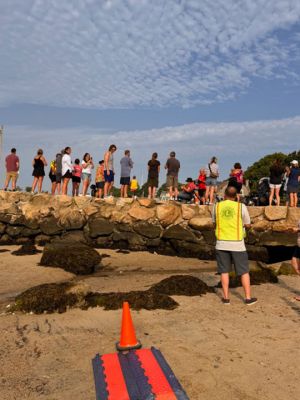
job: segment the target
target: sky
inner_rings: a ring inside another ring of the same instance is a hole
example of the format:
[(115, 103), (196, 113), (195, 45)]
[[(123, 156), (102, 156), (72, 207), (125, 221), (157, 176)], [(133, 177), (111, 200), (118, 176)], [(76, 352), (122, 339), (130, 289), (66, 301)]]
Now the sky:
[[(164, 164), (170, 151), (175, 150), (182, 166), (180, 174), (181, 181), (190, 176), (196, 178), (199, 168), (207, 164), (212, 156), (218, 157), (222, 178), (226, 178), (233, 163), (239, 161), (244, 168), (263, 156), (276, 151), (289, 152), (300, 149), (300, 0), (295, 0), (104, 0), (0, 0), (0, 124), (4, 125), (3, 148), (6, 155), (12, 147), (16, 147), (21, 160), (20, 187), (31, 185), (31, 162), (38, 148), (42, 148), (49, 162), (65, 146), (72, 146), (72, 158), (81, 158), (85, 152), (90, 152), (95, 160), (100, 160), (108, 146), (113, 143), (117, 144), (116, 167), (118, 185), (119, 160), (125, 149), (130, 148), (134, 164), (134, 172), (140, 181), (145, 181), (147, 174), (147, 162), (154, 151), (158, 152), (160, 162)], [(165, 182), (164, 171), (159, 182)], [(2, 177), (5, 163), (2, 156)], [(49, 180), (46, 176), (45, 187), (49, 186)]]

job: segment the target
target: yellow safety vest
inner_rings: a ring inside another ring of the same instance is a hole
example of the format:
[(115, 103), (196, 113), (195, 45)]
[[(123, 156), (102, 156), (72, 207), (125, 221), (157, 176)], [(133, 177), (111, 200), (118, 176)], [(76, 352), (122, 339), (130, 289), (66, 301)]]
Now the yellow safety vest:
[(243, 240), (244, 236), (242, 217), (242, 204), (234, 201), (229, 200), (225, 200), (216, 204), (216, 236), (217, 240), (228, 241), (239, 241)]

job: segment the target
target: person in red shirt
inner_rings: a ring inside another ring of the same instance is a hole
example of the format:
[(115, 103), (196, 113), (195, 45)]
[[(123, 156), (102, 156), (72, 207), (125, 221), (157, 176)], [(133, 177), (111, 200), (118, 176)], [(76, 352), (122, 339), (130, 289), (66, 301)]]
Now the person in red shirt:
[(20, 165), (19, 158), (16, 154), (16, 150), (17, 149), (13, 148), (11, 150), (11, 154), (8, 155), (5, 160), (6, 164), (6, 178), (4, 188), (5, 192), (7, 190), (10, 182), (11, 179), (12, 181), (12, 190), (15, 191), (16, 189), (16, 183), (18, 178), (19, 172), (19, 167)]
[(198, 196), (200, 200), (200, 204), (205, 204), (206, 183), (206, 171), (203, 167), (199, 172), (198, 183)]
[(73, 165), (72, 176), (72, 196), (78, 196), (79, 194), (79, 189), (81, 181), (82, 170), (82, 166), (80, 165), (80, 161), (77, 157), (77, 159), (75, 159), (75, 164)]
[(179, 193), (178, 198), (179, 201), (187, 202), (191, 202), (194, 201), (195, 197), (195, 195), (197, 200), (196, 189), (197, 191), (197, 186), (191, 177), (186, 179), (186, 184), (181, 187), (182, 191)]

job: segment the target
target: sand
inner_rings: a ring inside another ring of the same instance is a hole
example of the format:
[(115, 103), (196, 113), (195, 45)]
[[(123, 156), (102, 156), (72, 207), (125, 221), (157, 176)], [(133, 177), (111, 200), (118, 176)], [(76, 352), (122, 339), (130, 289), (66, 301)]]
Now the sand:
[[(192, 400), (277, 400), (298, 400), (300, 395), (299, 374), (299, 326), (300, 304), (292, 300), (293, 296), (300, 293), (300, 278), (280, 277), (279, 285), (267, 284), (253, 287), (253, 294), (259, 298), (259, 302), (249, 308), (242, 303), (242, 288), (232, 289), (232, 304), (226, 307), (220, 303), (220, 293), (210, 293), (200, 297), (172, 297), (181, 305), (171, 312), (163, 310), (132, 312), (137, 335), (144, 347), (156, 346), (161, 350)], [(73, 309), (61, 314), (34, 315), (18, 313), (14, 315), (5, 313), (6, 307), (18, 293), (37, 284), (63, 281), (74, 276), (60, 269), (37, 266), (41, 255), (16, 257), (10, 254), (18, 247), (8, 245), (9, 252), (0, 253), (0, 369), (0, 399), (94, 400), (95, 396), (91, 360), (95, 354), (114, 352), (114, 344), (119, 338), (121, 311), (108, 311), (98, 308), (86, 310)], [(125, 254), (103, 249), (100, 253), (108, 255), (102, 260), (106, 268), (94, 276), (76, 279), (82, 281), (93, 290), (106, 291), (123, 291), (148, 288), (152, 284), (175, 273), (188, 273), (201, 278), (209, 284), (217, 282), (214, 262), (205, 262), (193, 259), (183, 259), (140, 252)]]

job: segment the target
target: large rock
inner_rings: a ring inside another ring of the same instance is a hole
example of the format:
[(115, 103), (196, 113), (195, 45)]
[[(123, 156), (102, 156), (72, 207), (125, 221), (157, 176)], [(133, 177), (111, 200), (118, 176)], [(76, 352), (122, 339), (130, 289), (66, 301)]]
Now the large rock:
[(166, 227), (175, 223), (181, 222), (181, 207), (173, 204), (165, 204), (163, 205), (158, 205), (156, 210), (157, 214), (158, 221), (163, 225), (161, 226)]
[(177, 255), (181, 256), (182, 257), (195, 257), (204, 260), (211, 260), (215, 258), (215, 250), (214, 246), (210, 246), (210, 245), (188, 242), (181, 240), (171, 239), (170, 241), (173, 248)]
[(20, 236), (21, 233), (23, 229), (23, 227), (19, 226), (14, 226), (8, 225), (10, 226), (7, 226), (6, 232), (9, 236), (13, 237), (17, 237)]
[(252, 224), (251, 229), (258, 232), (263, 232), (271, 228), (270, 222), (266, 220), (262, 219), (263, 220), (258, 220)]
[(135, 204), (130, 208), (129, 213), (129, 215), (136, 220), (141, 220), (145, 221), (153, 219), (155, 216), (155, 210), (151, 208), (148, 208), (140, 206), (136, 204)]
[(263, 216), (264, 212), (264, 207), (253, 206), (249, 206), (248, 209), (248, 210), (251, 220), (255, 219), (259, 217)]
[(249, 260), (265, 262), (268, 262), (269, 258), (268, 252), (266, 248), (262, 246), (260, 246), (246, 245), (246, 247), (248, 255)]
[(76, 230), (81, 229), (84, 225), (86, 221), (85, 217), (81, 211), (77, 208), (73, 207), (74, 208), (68, 208), (62, 209), (60, 213), (59, 214), (59, 226), (66, 230)]
[(6, 225), (5, 224), (0, 222), (0, 235), (4, 233), (6, 228)]
[(58, 234), (63, 231), (63, 229), (59, 224), (59, 220), (53, 214), (48, 217), (43, 218), (40, 223), (40, 226), (41, 232), (47, 235), (54, 235)]
[(141, 235), (146, 237), (150, 239), (159, 238), (161, 235), (162, 229), (160, 225), (156, 224), (150, 224), (144, 221), (139, 221), (133, 225), (134, 230)]
[(95, 238), (99, 236), (108, 236), (113, 233), (114, 225), (109, 220), (102, 218), (96, 217), (92, 217), (88, 223), (89, 232), (89, 236), (93, 238)]
[(101, 256), (96, 250), (85, 244), (77, 241), (61, 240), (56, 240), (45, 245), (40, 265), (45, 266), (58, 267), (75, 274), (84, 275), (93, 273), (97, 267), (99, 267), (101, 263)]
[(289, 207), (288, 212), (287, 219), (286, 223), (290, 225), (296, 227), (298, 224), (300, 220), (300, 208)]
[(297, 275), (296, 271), (295, 271), (290, 262), (286, 262), (286, 261), (281, 263), (278, 273), (280, 275)]
[(154, 206), (155, 205), (155, 201), (153, 199), (143, 198), (138, 198), (137, 200), (139, 204), (140, 205), (144, 207), (146, 207), (150, 208)]
[(7, 223), (8, 223), (12, 225), (20, 225), (24, 223), (24, 217), (21, 210), (20, 210), (16, 204), (7, 202), (0, 202), (0, 222)]
[(265, 213), (266, 218), (271, 221), (286, 219), (287, 215), (287, 207), (285, 206), (267, 206), (264, 211)]
[(182, 204), (181, 206), (182, 212), (182, 218), (186, 220), (188, 220), (196, 216), (196, 207), (193, 205), (186, 204)]
[(295, 246), (296, 244), (297, 238), (297, 234), (290, 232), (281, 232), (265, 231), (267, 232), (262, 232), (260, 235), (259, 241), (259, 245), (264, 246)]
[(189, 230), (180, 225), (173, 225), (165, 230), (163, 234), (163, 238), (166, 239), (175, 239), (190, 242), (198, 242), (198, 241), (195, 235)]
[(210, 217), (202, 217), (198, 216), (193, 218), (189, 221), (189, 225), (193, 228), (200, 231), (205, 230), (209, 230), (213, 229), (213, 225), (212, 218)]

